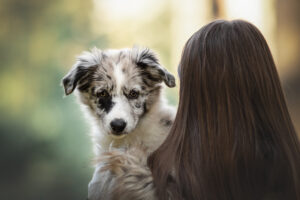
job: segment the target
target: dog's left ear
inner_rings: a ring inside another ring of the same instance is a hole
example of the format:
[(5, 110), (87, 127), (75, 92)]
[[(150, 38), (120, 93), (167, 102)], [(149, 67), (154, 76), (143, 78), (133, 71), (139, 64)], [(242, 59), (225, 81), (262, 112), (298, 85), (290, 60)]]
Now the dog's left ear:
[(154, 83), (158, 83), (164, 81), (164, 82), (167, 86), (172, 88), (176, 86), (175, 79), (175, 77), (171, 74), (163, 67), (160, 64), (158, 59), (154, 53), (147, 48), (140, 50), (138, 50), (136, 62), (137, 66), (141, 69), (142, 73), (142, 76), (146, 78), (143, 80), (147, 82), (145, 83), (151, 85)]

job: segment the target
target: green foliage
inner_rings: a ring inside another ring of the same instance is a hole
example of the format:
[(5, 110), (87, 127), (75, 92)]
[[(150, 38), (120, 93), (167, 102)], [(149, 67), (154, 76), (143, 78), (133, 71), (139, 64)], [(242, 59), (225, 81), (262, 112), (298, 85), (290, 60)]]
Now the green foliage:
[(89, 12), (91, 8), (91, 2), (78, 0), (46, 1), (31, 0), (27, 1), (17, 0), (6, 0), (1, 2), (0, 21), (1, 25), (0, 36), (1, 41), (0, 48), (1, 53), (0, 86), (2, 93), (0, 100), (0, 112), (1, 170), (0, 189), (1, 199), (85, 199), (87, 195), (87, 184), (92, 175), (91, 160), (91, 147), (90, 140), (86, 133), (88, 129), (75, 102), (74, 97), (63, 98), (63, 91), (60, 85), (60, 80), (72, 63), (76, 54), (83, 50), (92, 43), (104, 44), (105, 40), (101, 37), (93, 37), (90, 30), (89, 17)]

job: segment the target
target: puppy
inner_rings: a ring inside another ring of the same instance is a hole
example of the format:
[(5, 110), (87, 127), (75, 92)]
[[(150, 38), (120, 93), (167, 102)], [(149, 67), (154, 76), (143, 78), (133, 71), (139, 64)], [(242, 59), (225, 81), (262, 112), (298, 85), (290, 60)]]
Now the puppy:
[(119, 148), (124, 148), (136, 144), (142, 144), (147, 151), (151, 152), (157, 148), (164, 140), (174, 119), (175, 113), (175, 109), (167, 104), (165, 99), (162, 94), (162, 85), (163, 81), (168, 87), (175, 87), (175, 78), (164, 68), (160, 64), (158, 59), (154, 53), (146, 48), (139, 48), (135, 47), (131, 49), (111, 50), (102, 51), (96, 48), (89, 52), (85, 52), (78, 57), (76, 63), (62, 81), (66, 96), (70, 94), (75, 90), (85, 112), (89, 118), (92, 125), (92, 137), (94, 144), (94, 149), (96, 156), (110, 147)]

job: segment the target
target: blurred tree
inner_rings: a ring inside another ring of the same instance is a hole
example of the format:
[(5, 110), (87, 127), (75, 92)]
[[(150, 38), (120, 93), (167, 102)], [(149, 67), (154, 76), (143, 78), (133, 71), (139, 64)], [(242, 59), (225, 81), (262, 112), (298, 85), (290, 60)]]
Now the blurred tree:
[(1, 162), (0, 166), (1, 170), (0, 187), (1, 199), (84, 199), (87, 194), (87, 185), (91, 176), (90, 159), (90, 146), (89, 139), (85, 133), (88, 128), (84, 126), (79, 109), (74, 110), (75, 106), (74, 97), (63, 99), (63, 91), (60, 85), (60, 80), (74, 61), (74, 56), (92, 44), (105, 46), (105, 36), (93, 36), (90, 30), (90, 14), (92, 6), (92, 1), (68, 0), (52, 1), (26, 0), (1, 0), (0, 15), (0, 22), (1, 26), (0, 33), (0, 58), (2, 62), (0, 70), (0, 88), (3, 94), (0, 100), (0, 120)]

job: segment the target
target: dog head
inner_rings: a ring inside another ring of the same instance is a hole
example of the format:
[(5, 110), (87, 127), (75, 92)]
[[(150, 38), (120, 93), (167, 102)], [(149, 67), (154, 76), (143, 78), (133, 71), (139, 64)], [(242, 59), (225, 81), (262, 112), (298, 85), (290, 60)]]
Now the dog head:
[(90, 52), (85, 52), (79, 56), (77, 61), (73, 67), (62, 81), (66, 96), (70, 94), (77, 88), (81, 102), (88, 106), (91, 112), (98, 122), (104, 132), (117, 138), (120, 138), (133, 131), (137, 125), (140, 119), (151, 107), (158, 99), (163, 82), (169, 87), (175, 87), (175, 78), (164, 68), (160, 65), (156, 56), (153, 52), (146, 48), (142, 49), (137, 48), (127, 49), (102, 51), (95, 48)]

